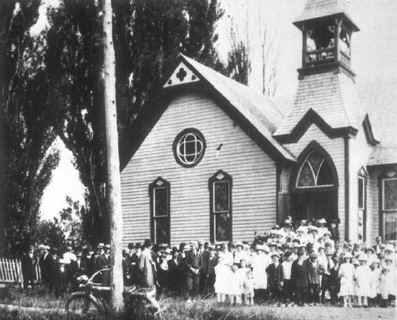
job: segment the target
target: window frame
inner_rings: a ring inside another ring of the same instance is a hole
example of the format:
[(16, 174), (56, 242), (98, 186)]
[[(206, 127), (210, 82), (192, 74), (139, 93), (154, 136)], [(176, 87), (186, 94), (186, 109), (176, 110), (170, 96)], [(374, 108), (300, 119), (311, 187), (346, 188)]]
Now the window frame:
[(393, 177), (386, 177), (382, 178), (381, 182), (382, 204), (381, 202), (382, 208), (382, 212), (386, 213), (391, 212), (395, 212), (397, 211), (397, 207), (392, 209), (386, 209), (385, 206), (385, 198), (386, 200), (385, 193), (385, 182), (388, 181), (393, 180), (397, 180), (397, 177), (395, 176)]
[[(178, 133), (178, 134), (174, 140), (173, 145), (173, 151), (174, 157), (177, 163), (183, 167), (187, 168), (191, 168), (196, 166), (200, 163), (204, 156), (206, 149), (206, 141), (203, 134), (199, 130), (195, 128), (187, 128)], [(186, 152), (186, 137), (190, 135), (194, 137), (195, 145), (194, 150), (195, 148), (195, 154), (187, 153)], [(185, 141), (184, 147), (185, 157), (190, 156), (194, 156), (195, 160), (193, 161), (187, 161), (181, 158), (180, 149), (181, 145), (180, 143), (183, 138)], [(202, 149), (200, 153), (196, 155), (197, 148), (196, 141), (200, 141), (202, 145)]]
[[(358, 178), (358, 209), (361, 210), (366, 210), (367, 208), (367, 196), (366, 183), (367, 185), (366, 177), (364, 176), (359, 175)], [(360, 181), (362, 181), (362, 206), (360, 206)]]
[[(330, 184), (318, 185), (318, 180), (321, 170), (322, 169), (324, 164), (326, 164), (328, 160), (326, 156), (319, 151), (315, 150), (311, 150), (300, 164), (295, 181), (295, 188), (299, 190), (300, 189), (315, 189), (328, 188), (332, 188), (337, 186), (337, 184)], [(311, 171), (314, 182), (314, 185), (310, 186), (301, 186), (300, 187), (299, 182), (303, 168), (306, 165), (306, 163)], [(316, 176), (314, 169), (311, 164), (309, 158), (310, 160), (311, 155), (316, 152), (319, 153), (322, 157), (322, 159)]]
[[(226, 241), (233, 241), (233, 217), (232, 202), (233, 204), (232, 193), (233, 181), (231, 176), (225, 172), (219, 169), (209, 180), (208, 185), (210, 193), (210, 198), (209, 196), (210, 204), (210, 240), (212, 243), (221, 242), (226, 242), (222, 240), (218, 241), (216, 238), (216, 219), (218, 215), (222, 215), (226, 214), (229, 215), (230, 223), (230, 230), (228, 230), (229, 234), (229, 239)], [(216, 195), (215, 192), (215, 185), (217, 182), (226, 183), (228, 184), (228, 210), (222, 211), (216, 211), (215, 208)]]
[[(168, 231), (168, 236), (167, 243), (169, 244), (171, 240), (171, 232), (170, 215), (171, 217), (170, 210), (170, 194), (171, 192), (170, 187), (170, 183), (159, 176), (158, 178), (149, 185), (150, 209), (150, 233), (151, 239), (153, 243), (157, 243), (157, 234), (156, 229), (158, 221), (162, 219), (167, 219)], [(161, 189), (166, 189), (166, 214), (156, 215), (156, 190)]]
[(397, 216), (397, 210), (391, 212), (390, 211), (388, 212), (383, 211), (382, 214), (383, 215), (382, 220), (382, 239), (384, 239), (386, 241), (393, 241), (397, 240), (397, 238), (395, 239), (386, 239), (386, 217), (394, 215)]

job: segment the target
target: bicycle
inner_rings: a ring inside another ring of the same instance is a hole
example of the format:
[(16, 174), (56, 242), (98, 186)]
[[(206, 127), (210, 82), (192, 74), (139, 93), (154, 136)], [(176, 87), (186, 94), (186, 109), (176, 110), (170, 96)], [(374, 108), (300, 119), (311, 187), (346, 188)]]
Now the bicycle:
[[(65, 303), (65, 309), (68, 320), (72, 320), (74, 316), (84, 316), (84, 319), (91, 319), (106, 320), (110, 318), (111, 312), (111, 308), (109, 303), (111, 290), (110, 286), (104, 284), (109, 278), (110, 268), (105, 268), (96, 272), (89, 278), (85, 275), (78, 277), (79, 286), (79, 290), (72, 293)], [(160, 306), (155, 297), (155, 289), (149, 291), (143, 288), (134, 287), (125, 287), (123, 295), (125, 300), (128, 304), (128, 308), (132, 310), (138, 319), (152, 318), (154, 317), (161, 318)]]

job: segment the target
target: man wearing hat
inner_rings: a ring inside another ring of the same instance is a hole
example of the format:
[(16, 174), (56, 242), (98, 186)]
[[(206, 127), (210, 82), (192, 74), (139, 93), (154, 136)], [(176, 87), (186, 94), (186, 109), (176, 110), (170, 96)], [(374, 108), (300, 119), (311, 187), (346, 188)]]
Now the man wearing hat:
[(205, 295), (208, 293), (208, 272), (210, 255), (209, 248), (209, 244), (210, 243), (206, 242), (202, 245), (202, 249), (199, 253), (200, 264), (199, 262), (200, 267), (199, 274), (199, 288), (200, 294)]
[(198, 246), (197, 242), (192, 242), (190, 246), (190, 250), (186, 254), (185, 263), (187, 268), (186, 281), (186, 285), (188, 292), (190, 298), (194, 298), (198, 294), (199, 290), (199, 285), (200, 257), (197, 252)]
[(34, 248), (33, 246), (29, 246), (29, 248), (28, 252), (23, 254), (21, 264), (24, 283), (24, 287), (27, 288), (32, 288), (34, 284), (35, 276), (35, 268), (36, 260), (34, 254)]
[(105, 251), (104, 249), (105, 247), (103, 243), (99, 243), (97, 247), (97, 251), (96, 256), (95, 254), (93, 258), (94, 260), (94, 264), (95, 272), (100, 270), (108, 266), (108, 261), (105, 255)]
[(39, 262), (41, 273), (42, 280), (44, 284), (49, 290), (50, 293), (55, 291), (54, 281), (56, 276), (56, 265), (54, 260), (52, 256), (49, 251), (50, 247), (47, 245), (40, 245), (39, 248), (40, 248), (41, 256)]

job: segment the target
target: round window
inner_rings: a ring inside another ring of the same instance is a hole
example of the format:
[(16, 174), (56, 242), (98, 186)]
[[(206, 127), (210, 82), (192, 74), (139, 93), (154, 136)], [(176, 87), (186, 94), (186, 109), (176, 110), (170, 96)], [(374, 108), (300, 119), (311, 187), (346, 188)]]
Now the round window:
[(174, 155), (177, 162), (181, 165), (185, 167), (192, 167), (198, 164), (202, 158), (204, 154), (206, 146), (204, 138), (202, 134), (197, 129), (189, 128), (191, 129), (186, 129), (179, 133), (174, 142)]

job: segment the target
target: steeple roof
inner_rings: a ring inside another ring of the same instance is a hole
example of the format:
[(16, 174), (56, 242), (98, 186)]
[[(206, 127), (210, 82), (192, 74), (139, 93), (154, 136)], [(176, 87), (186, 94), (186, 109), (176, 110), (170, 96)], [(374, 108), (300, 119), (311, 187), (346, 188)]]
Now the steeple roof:
[(294, 129), (309, 111), (314, 112), (333, 129), (350, 128), (357, 130), (360, 126), (366, 115), (361, 106), (354, 82), (343, 73), (329, 72), (307, 76), (299, 81), (299, 85), (291, 113), (286, 117), (275, 133), (275, 136), (280, 136), (292, 134)]
[(350, 1), (346, 0), (307, 0), (303, 13), (298, 17), (294, 23), (298, 27), (300, 28), (303, 22), (333, 15), (339, 15), (341, 14), (347, 17), (353, 27), (354, 31), (360, 30), (351, 18), (349, 13), (350, 7)]

